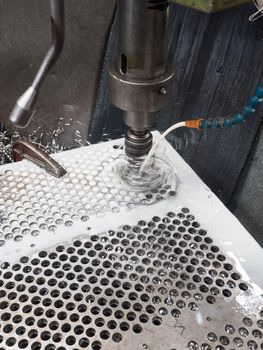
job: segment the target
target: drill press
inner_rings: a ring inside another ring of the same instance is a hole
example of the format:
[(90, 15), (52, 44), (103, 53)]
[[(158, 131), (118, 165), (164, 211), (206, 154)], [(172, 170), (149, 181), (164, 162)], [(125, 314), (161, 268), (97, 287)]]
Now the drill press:
[[(117, 8), (119, 41), (118, 58), (117, 62), (111, 66), (109, 72), (110, 80), (110, 99), (113, 104), (123, 110), (123, 119), (129, 128), (125, 137), (125, 152), (129, 161), (135, 163), (148, 153), (152, 145), (152, 135), (149, 130), (154, 121), (154, 113), (161, 109), (168, 101), (170, 93), (170, 87), (173, 74), (172, 68), (166, 64), (167, 58), (167, 33), (169, 4), (168, 0), (117, 0)], [(50, 6), (52, 33), (52, 43), (32, 84), (18, 100), (10, 115), (10, 119), (14, 125), (20, 128), (26, 127), (31, 119), (36, 98), (42, 84), (51, 68), (57, 60), (62, 50), (64, 41), (64, 0), (50, 0)], [(36, 160), (32, 153), (39, 153), (34, 146), (30, 145), (31, 158)], [(45, 164), (48, 168), (47, 156), (42, 154)]]
[(173, 69), (167, 63), (167, 49), (169, 2), (166, 0), (117, 0), (118, 36), (119, 47), (118, 50), (118, 58), (114, 64), (109, 68), (109, 93), (111, 102), (116, 106), (123, 110), (123, 119), (128, 128), (125, 138), (125, 152), (129, 160), (138, 160), (149, 152), (152, 145), (152, 136), (149, 130), (153, 123), (155, 113), (168, 103), (171, 89), (171, 84), (173, 76)]
[[(109, 70), (109, 93), (111, 102), (123, 111), (123, 119), (129, 128), (125, 137), (125, 151), (129, 160), (136, 161), (148, 153), (152, 145), (152, 135), (149, 130), (154, 120), (154, 113), (161, 109), (169, 100), (173, 70), (167, 63), (167, 40), (169, 5), (168, 0), (117, 0), (117, 8), (119, 41), (118, 58)], [(62, 49), (64, 38), (64, 0), (50, 0), (52, 31), (52, 44), (36, 76), (32, 85), (18, 100), (10, 116), (11, 121), (18, 127), (24, 127), (28, 125), (32, 115), (34, 103), (39, 89), (51, 67), (56, 61)]]

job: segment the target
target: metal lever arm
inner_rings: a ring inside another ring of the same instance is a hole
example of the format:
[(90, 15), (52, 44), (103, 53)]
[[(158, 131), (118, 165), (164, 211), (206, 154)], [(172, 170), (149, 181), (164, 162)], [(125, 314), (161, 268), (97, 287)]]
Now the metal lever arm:
[(22, 128), (26, 127), (29, 123), (32, 117), (33, 113), (33, 109), (37, 98), (38, 92), (42, 84), (48, 73), (53, 66), (56, 62), (63, 48), (65, 32), (65, 21), (64, 4), (64, 0), (50, 0), (50, 13), (52, 36), (52, 41), (47, 53), (33, 81), (31, 86), (23, 93), (17, 101), (9, 117), (13, 124), (18, 127)]
[(53, 65), (54, 65), (63, 49), (65, 32), (65, 27), (64, 0), (50, 0), (50, 14), (52, 37), (52, 41), (48, 51), (44, 59), (34, 80), (31, 86), (33, 89), (38, 90), (42, 84), (47, 74)]
[(18, 161), (24, 159), (30, 160), (34, 163), (39, 166), (52, 175), (59, 178), (66, 174), (66, 170), (58, 163), (47, 154), (39, 149), (38, 147), (29, 141), (20, 139), (13, 146), (13, 151), (15, 160)]

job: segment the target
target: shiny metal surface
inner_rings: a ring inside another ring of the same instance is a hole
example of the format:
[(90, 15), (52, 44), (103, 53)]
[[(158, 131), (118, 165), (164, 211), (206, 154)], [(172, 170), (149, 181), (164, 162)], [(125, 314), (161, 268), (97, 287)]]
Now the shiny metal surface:
[(25, 127), (29, 124), (34, 112), (33, 108), (34, 108), (38, 93), (37, 89), (36, 91), (31, 85), (19, 98), (16, 103), (10, 114), (9, 118), (12, 123), (17, 127)]
[(38, 147), (29, 141), (21, 139), (14, 143), (13, 148), (13, 152), (15, 160), (16, 161), (24, 159), (27, 159), (44, 169), (45, 171), (54, 176), (60, 178), (66, 174), (66, 170), (57, 162), (53, 159), (46, 153)]
[(125, 136), (125, 151), (126, 155), (131, 162), (138, 162), (139, 166), (141, 162), (141, 157), (142, 157), (147, 153), (150, 151), (152, 144), (152, 136), (151, 132), (147, 130), (145, 131), (139, 131), (135, 132), (134, 130), (130, 129), (129, 128)]
[[(148, 113), (155, 112), (159, 110), (168, 103), (171, 96), (171, 81), (173, 77), (173, 70), (171, 67), (167, 67), (167, 69), (160, 78), (145, 80), (130, 80), (128, 75), (124, 75), (117, 70), (115, 66), (111, 66), (109, 71), (110, 81), (110, 85), (109, 96), (112, 103), (119, 108), (125, 111), (133, 112), (135, 116), (138, 114), (137, 123), (139, 123), (140, 118), (140, 113)], [(134, 129), (137, 130), (140, 126), (136, 124), (136, 118), (133, 124)]]
[(32, 83), (32, 87), (38, 91), (51, 68), (53, 67), (60, 55), (62, 51), (64, 45), (65, 35), (65, 4), (64, 0), (50, 0), (50, 17), (51, 25), (52, 39), (51, 44), (45, 57), (41, 65), (37, 74)]
[[(88, 238), (79, 237), (72, 242), (60, 244), (50, 250), (42, 250), (31, 256), (23, 256), (14, 264), (3, 263), (0, 270), (0, 315), (1, 321), (0, 344), (8, 348), (25, 349), (64, 349), (89, 348), (94, 349), (125, 348), (129, 349), (136, 344), (136, 348), (205, 350), (254, 349), (262, 348), (263, 309), (262, 298), (254, 296), (253, 287), (243, 281), (232, 260), (226, 257), (214, 243), (186, 207), (179, 213), (169, 212), (165, 217), (153, 216), (151, 221), (139, 220), (136, 226), (125, 225), (116, 230), (110, 230), (97, 235), (90, 234)], [(153, 343), (152, 334), (156, 332), (161, 337), (157, 343)]]
[[(25, 161), (0, 167), (1, 194), (0, 209), (2, 243), (0, 249), (0, 349), (53, 350), (72, 350), (86, 348), (94, 350), (106, 349), (179, 350), (260, 350), (263, 346), (263, 329), (262, 270), (257, 268), (262, 260), (262, 252), (237, 221), (165, 141), (160, 153), (165, 155), (177, 173), (179, 184), (176, 195), (165, 184), (147, 194), (140, 191), (133, 193), (112, 171), (111, 165), (120, 157), (122, 140), (61, 153), (55, 156), (65, 167), (68, 172), (65, 178), (57, 179), (50, 177), (32, 164)], [(13, 236), (7, 235), (9, 228), (13, 229)]]
[[(126, 77), (135, 80), (145, 80), (162, 77), (166, 69), (167, 53), (168, 10), (168, 6), (162, 10), (152, 9), (151, 4), (148, 0), (117, 0), (117, 12), (119, 29), (118, 33), (119, 45), (119, 57), (118, 68)], [(121, 54), (125, 55), (127, 59), (126, 72), (121, 68)]]
[(163, 184), (165, 188), (153, 192), (149, 190), (143, 191), (136, 191), (128, 186), (124, 185), (112, 170), (111, 164), (124, 158), (123, 150), (119, 147), (105, 147), (102, 143), (101, 147), (91, 146), (87, 149), (68, 151), (64, 156), (63, 152), (54, 157), (67, 173), (61, 178), (57, 179), (44, 172), (37, 166), (30, 162), (25, 164), (15, 163), (10, 169), (9, 166), (0, 172), (0, 246), (8, 246), (12, 242), (21, 242), (30, 236), (34, 239), (46, 232), (55, 233), (63, 227), (68, 229), (76, 222), (86, 223), (93, 217), (100, 217), (110, 213), (112, 214), (120, 212), (121, 208), (127, 208), (132, 209), (139, 205), (148, 205), (167, 196), (175, 196), (173, 185), (169, 183)]
[[(116, 106), (124, 111), (124, 122), (135, 131), (146, 131), (151, 127), (151, 123), (153, 118), (152, 113), (158, 111), (169, 102), (171, 81), (173, 76), (173, 71), (167, 64), (167, 44), (168, 16), (169, 6), (168, 1), (130, 0), (118, 0), (117, 5), (118, 35), (119, 44), (118, 53), (118, 60), (109, 68), (109, 96), (112, 103)], [(134, 143), (133, 147), (135, 152), (138, 145), (138, 152), (137, 156), (140, 156), (145, 143), (142, 137), (141, 142)], [(129, 153), (128, 147), (126, 150), (128, 157), (132, 158), (134, 154)], [(148, 151), (148, 146), (144, 150), (144, 156)]]
[(144, 131), (150, 128), (154, 121), (154, 117), (155, 117), (154, 113), (139, 112), (141, 113), (130, 111), (124, 111), (123, 114), (123, 119), (126, 125), (130, 127), (131, 128), (133, 128), (133, 126), (136, 126), (136, 131)]

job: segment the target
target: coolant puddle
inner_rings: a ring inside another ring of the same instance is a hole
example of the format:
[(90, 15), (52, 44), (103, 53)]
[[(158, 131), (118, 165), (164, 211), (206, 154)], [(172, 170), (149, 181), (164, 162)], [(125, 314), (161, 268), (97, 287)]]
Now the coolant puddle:
[(114, 162), (112, 169), (113, 174), (116, 176), (117, 180), (120, 180), (121, 187), (129, 187), (132, 191), (145, 192), (160, 193), (160, 199), (164, 198), (165, 194), (171, 195), (175, 195), (177, 185), (177, 181), (175, 173), (171, 166), (165, 161), (161, 159), (156, 157), (152, 159), (152, 160), (144, 170), (145, 171), (141, 171), (141, 165), (143, 160), (133, 163), (132, 164), (124, 155)]

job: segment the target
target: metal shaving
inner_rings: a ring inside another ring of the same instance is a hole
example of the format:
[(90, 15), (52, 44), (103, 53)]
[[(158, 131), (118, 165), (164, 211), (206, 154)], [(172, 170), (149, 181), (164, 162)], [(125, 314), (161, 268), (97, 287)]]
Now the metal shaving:
[[(57, 153), (73, 148), (82, 147), (90, 145), (89, 141), (83, 136), (79, 129), (77, 129), (75, 124), (82, 129), (86, 129), (84, 124), (78, 121), (73, 121), (73, 119), (66, 121), (62, 118), (60, 118), (57, 126), (54, 130), (50, 130), (40, 127), (31, 133), (28, 138), (31, 142), (37, 144), (49, 154), (53, 153)], [(63, 140), (63, 137), (67, 131), (69, 138), (74, 143), (68, 146), (68, 140)]]
[(4, 165), (2, 164), (13, 162), (12, 153), (12, 148), (11, 139), (7, 132), (5, 130), (1, 130), (3, 131), (0, 131), (0, 165)]
[[(85, 125), (79, 121), (75, 121), (71, 118), (69, 121), (65, 121), (64, 118), (60, 118), (56, 128), (52, 130), (49, 130), (44, 126), (39, 127), (32, 132), (27, 137), (21, 136), (17, 130), (11, 136), (5, 131), (0, 131), (0, 165), (7, 163), (13, 162), (12, 153), (12, 145), (20, 138), (28, 139), (28, 140), (37, 145), (48, 154), (54, 153), (58, 153), (68, 149), (82, 147), (90, 145), (90, 143), (83, 134), (80, 130), (86, 130)], [(65, 136), (64, 138), (66, 132), (67, 134), (67, 140)]]

